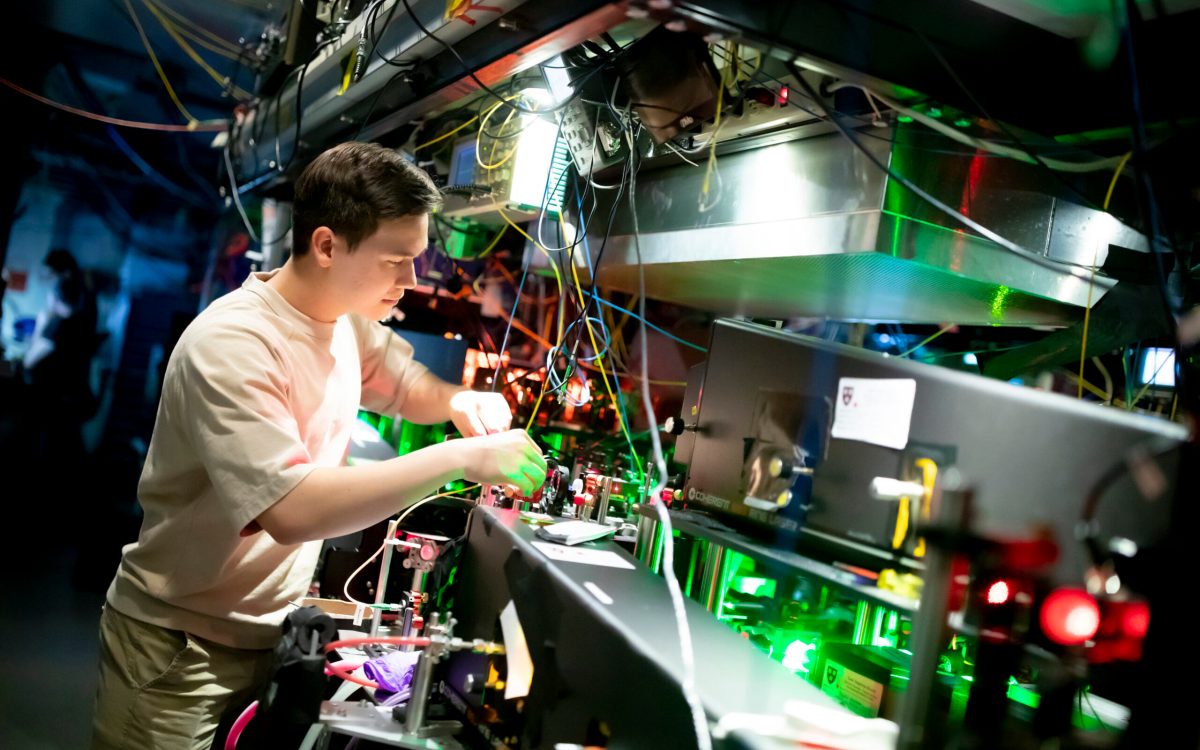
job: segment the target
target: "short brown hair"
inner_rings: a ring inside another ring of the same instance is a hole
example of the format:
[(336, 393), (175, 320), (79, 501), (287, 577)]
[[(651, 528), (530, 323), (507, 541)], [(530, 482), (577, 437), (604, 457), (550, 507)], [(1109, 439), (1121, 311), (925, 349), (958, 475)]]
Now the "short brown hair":
[(428, 213), (440, 206), (440, 193), (428, 175), (396, 152), (374, 143), (346, 142), (324, 151), (306, 167), (296, 182), (293, 209), (293, 256), (301, 256), (308, 252), (312, 234), (319, 226), (327, 226), (336, 234), (346, 239), (351, 250), (377, 230), (380, 221)]

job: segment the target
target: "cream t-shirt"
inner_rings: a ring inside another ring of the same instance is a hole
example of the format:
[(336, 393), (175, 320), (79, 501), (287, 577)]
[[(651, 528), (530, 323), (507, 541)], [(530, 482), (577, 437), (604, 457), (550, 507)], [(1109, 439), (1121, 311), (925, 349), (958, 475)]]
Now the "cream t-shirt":
[(284, 616), (308, 590), (322, 542), (281, 546), (265, 531), (242, 536), (248, 524), (297, 485), (313, 468), (343, 465), (359, 406), (387, 415), (402, 412), (408, 392), (427, 369), (412, 360), (412, 347), (388, 328), (351, 314), (325, 324), (302, 314), (265, 283), (271, 274), (251, 274), (242, 287), (215, 301), (187, 327), (169, 359), (154, 430), (138, 490), (144, 516), (138, 542), (125, 547), (121, 564), (107, 595), (108, 603), (120, 612), (140, 620), (238, 648), (269, 648), (277, 641)]

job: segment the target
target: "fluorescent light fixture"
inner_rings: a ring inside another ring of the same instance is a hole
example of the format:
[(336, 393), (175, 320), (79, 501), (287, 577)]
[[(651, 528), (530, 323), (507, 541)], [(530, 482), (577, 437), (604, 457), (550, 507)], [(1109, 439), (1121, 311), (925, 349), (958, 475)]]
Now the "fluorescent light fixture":
[(555, 187), (553, 177), (548, 187), (547, 178), (553, 159), (557, 128), (553, 123), (534, 115), (522, 115), (521, 131), (516, 148), (509, 199), (510, 203), (528, 207), (540, 207), (546, 189)]

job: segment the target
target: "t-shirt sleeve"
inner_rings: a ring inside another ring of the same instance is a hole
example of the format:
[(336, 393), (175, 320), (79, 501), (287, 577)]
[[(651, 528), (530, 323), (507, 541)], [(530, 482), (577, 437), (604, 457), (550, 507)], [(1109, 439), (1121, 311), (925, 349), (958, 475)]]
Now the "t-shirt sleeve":
[(407, 397), (417, 382), (427, 372), (427, 368), (414, 360), (412, 345), (386, 326), (352, 314), (350, 318), (359, 343), (362, 375), (361, 405), (369, 411), (387, 415), (402, 413)]
[(300, 430), (289, 401), (287, 366), (262, 335), (250, 330), (211, 330), (203, 336), (184, 343), (175, 367), (171, 396), (179, 413), (178, 422), (206, 470), (217, 497), (234, 528), (239, 530), (296, 487), (315, 466), (309, 451), (300, 437)]

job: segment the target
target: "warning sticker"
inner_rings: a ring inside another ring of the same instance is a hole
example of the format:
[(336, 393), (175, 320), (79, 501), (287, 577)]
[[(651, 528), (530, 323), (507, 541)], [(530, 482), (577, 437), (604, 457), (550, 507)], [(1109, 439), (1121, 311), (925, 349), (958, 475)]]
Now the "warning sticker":
[(887, 379), (841, 378), (838, 382), (838, 392), (835, 396), (835, 412), (831, 435), (835, 438), (855, 440), (897, 449), (905, 448), (908, 441), (915, 396), (916, 381), (912, 379)]
[(856, 714), (870, 718), (877, 717), (882, 700), (884, 688), (882, 684), (849, 669), (837, 662), (831, 660), (826, 662), (824, 673), (821, 682), (822, 691)]

